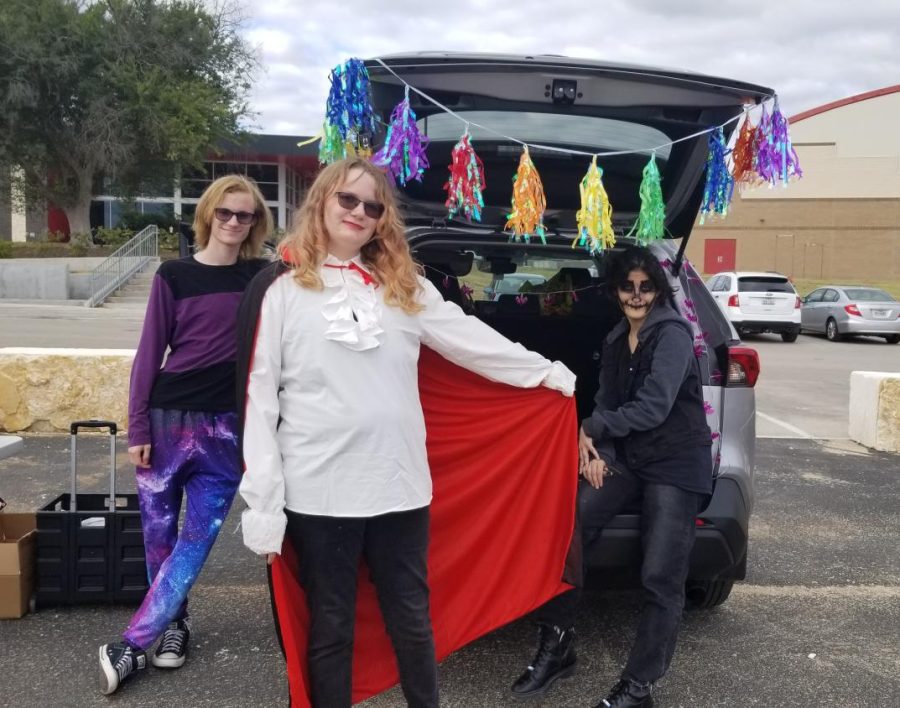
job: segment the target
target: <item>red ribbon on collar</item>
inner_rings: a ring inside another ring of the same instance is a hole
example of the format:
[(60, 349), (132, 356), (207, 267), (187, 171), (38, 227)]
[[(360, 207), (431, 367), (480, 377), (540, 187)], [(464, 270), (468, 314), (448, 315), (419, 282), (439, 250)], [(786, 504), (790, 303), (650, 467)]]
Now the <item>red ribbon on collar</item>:
[(374, 284), (376, 281), (369, 273), (360, 267), (354, 262), (351, 261), (349, 265), (344, 265), (322, 264), (326, 267), (337, 269), (345, 269), (355, 271), (361, 276), (365, 285)]

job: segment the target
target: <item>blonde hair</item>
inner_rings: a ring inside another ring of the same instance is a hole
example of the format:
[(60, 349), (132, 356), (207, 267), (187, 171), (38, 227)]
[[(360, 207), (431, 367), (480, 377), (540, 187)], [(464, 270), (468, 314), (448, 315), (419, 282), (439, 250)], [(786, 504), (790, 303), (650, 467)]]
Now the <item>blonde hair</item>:
[(285, 238), (280, 247), (281, 258), (294, 269), (294, 278), (302, 287), (320, 290), (324, 286), (317, 271), (328, 254), (328, 236), (324, 219), (326, 201), (346, 183), (349, 173), (354, 170), (370, 175), (375, 180), (377, 200), (386, 207), (377, 222), (372, 239), (361, 248), (360, 256), (376, 280), (384, 289), (384, 301), (389, 305), (397, 306), (410, 315), (424, 309), (417, 299), (421, 287), (417, 278), (419, 269), (413, 260), (405, 236), (404, 225), (399, 213), (392, 185), (381, 170), (363, 158), (351, 158), (332, 163), (321, 171), (310, 188), (291, 231)]
[(265, 237), (273, 232), (274, 228), (271, 212), (265, 204), (264, 198), (255, 182), (251, 179), (242, 175), (233, 174), (221, 177), (212, 182), (203, 193), (198, 202), (192, 226), (195, 236), (195, 243), (202, 249), (208, 245), (214, 213), (228, 193), (242, 192), (249, 194), (253, 199), (257, 221), (251, 228), (247, 237), (241, 245), (238, 256), (239, 260), (259, 256)]

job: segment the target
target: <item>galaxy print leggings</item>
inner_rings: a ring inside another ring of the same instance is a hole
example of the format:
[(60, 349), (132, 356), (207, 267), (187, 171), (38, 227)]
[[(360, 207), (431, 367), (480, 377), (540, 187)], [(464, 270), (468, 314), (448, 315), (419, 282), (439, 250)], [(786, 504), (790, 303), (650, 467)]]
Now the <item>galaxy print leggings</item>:
[[(123, 636), (127, 642), (142, 649), (148, 649), (172, 621), (183, 618), (187, 611), (187, 597), (203, 566), (233, 501), (240, 479), (236, 414), (151, 409), (151, 467), (136, 470), (146, 557), (150, 586), (140, 607), (133, 616)], [(185, 517), (180, 533), (178, 527), (182, 498), (186, 493), (187, 500)]]

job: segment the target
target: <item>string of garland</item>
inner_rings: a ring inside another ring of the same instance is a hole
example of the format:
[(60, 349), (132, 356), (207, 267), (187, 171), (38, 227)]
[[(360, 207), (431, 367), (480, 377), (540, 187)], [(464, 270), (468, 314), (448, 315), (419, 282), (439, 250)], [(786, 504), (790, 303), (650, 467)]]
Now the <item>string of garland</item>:
[[(445, 203), (450, 219), (460, 214), (470, 221), (480, 221), (484, 205), (484, 165), (471, 146), (469, 122), (422, 91), (411, 86), (380, 60), (375, 60), (404, 85), (404, 98), (393, 110), (383, 147), (372, 157), (376, 117), (371, 101), (369, 77), (364, 61), (353, 58), (332, 70), (331, 87), (326, 105), (326, 117), (320, 138), (319, 161), (326, 164), (354, 154), (369, 157), (402, 185), (413, 179), (420, 180), (430, 165), (426, 154), (429, 139), (420, 133), (409, 100), (410, 88), (451, 116), (466, 123), (466, 131), (451, 153), (450, 177), (443, 187), (448, 195)], [(628, 235), (645, 244), (665, 237), (665, 208), (655, 150), (709, 134), (709, 147), (704, 195), (700, 213), (701, 225), (709, 214), (725, 215), (733, 195), (734, 183), (745, 185), (761, 182), (786, 185), (791, 178), (802, 176), (799, 161), (790, 140), (788, 123), (775, 98), (771, 115), (763, 104), (759, 123), (754, 128), (747, 110), (734, 149), (728, 152), (723, 129), (741, 116), (654, 148), (641, 178), (639, 213)], [(546, 206), (542, 182), (528, 151), (529, 144), (474, 123), (470, 124), (524, 146), (514, 180), (511, 208), (504, 228), (511, 231), (511, 240), (538, 238), (546, 244), (543, 216)], [(572, 246), (581, 245), (593, 253), (615, 245), (612, 221), (612, 207), (602, 182), (602, 169), (597, 164), (598, 156), (633, 154), (644, 150), (621, 150), (594, 154), (587, 172), (580, 185), (581, 207), (577, 214), (578, 234)], [(588, 155), (582, 151), (541, 145), (544, 149), (576, 155)], [(730, 153), (732, 169), (727, 168)]]
[(460, 214), (470, 221), (480, 221), (484, 205), (483, 192), (486, 187), (483, 163), (474, 150), (467, 129), (451, 152), (450, 179), (443, 185), (448, 197), (445, 203), (450, 218)]
[(603, 171), (597, 164), (597, 157), (593, 156), (590, 166), (580, 185), (581, 207), (576, 216), (579, 234), (573, 243), (573, 249), (577, 244), (585, 247), (592, 253), (600, 252), (615, 245), (615, 235), (612, 223), (612, 207), (602, 182)]
[(320, 163), (327, 164), (349, 156), (359, 155), (367, 157), (371, 155), (371, 147), (375, 132), (375, 116), (370, 97), (370, 86), (368, 72), (363, 61), (359, 59), (353, 58), (334, 68), (330, 75), (331, 86), (326, 104), (326, 111), (322, 141), (320, 145), (319, 158)]
[(416, 115), (409, 103), (409, 86), (405, 88), (404, 98), (393, 110), (383, 146), (371, 159), (373, 163), (383, 168), (403, 186), (411, 179), (421, 181), (424, 171), (430, 166), (425, 153), (429, 140), (419, 132), (416, 120)]
[(662, 194), (660, 174), (656, 162), (656, 156), (654, 151), (643, 171), (641, 184), (639, 190), (641, 204), (637, 218), (627, 236), (635, 235), (636, 239), (642, 246), (663, 239), (665, 234), (665, 205)]
[(536, 235), (546, 245), (546, 231), (543, 221), (543, 215), (546, 208), (546, 202), (542, 182), (536, 168), (533, 163), (526, 144), (523, 149), (517, 172), (514, 179), (511, 208), (505, 228), (512, 231), (511, 240), (517, 240), (521, 238), (526, 242), (530, 242), (531, 237)]
[(709, 214), (725, 216), (733, 195), (734, 185), (734, 179), (729, 171), (726, 159), (729, 153), (722, 129), (718, 128), (709, 136), (709, 149), (706, 170), (706, 182), (700, 212), (700, 224), (702, 225)]

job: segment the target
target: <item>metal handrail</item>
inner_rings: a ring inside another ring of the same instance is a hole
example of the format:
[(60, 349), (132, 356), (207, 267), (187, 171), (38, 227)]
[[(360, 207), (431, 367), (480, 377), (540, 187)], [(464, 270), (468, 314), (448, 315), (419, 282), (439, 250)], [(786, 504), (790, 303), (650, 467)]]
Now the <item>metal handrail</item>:
[(149, 225), (134, 236), (93, 270), (90, 277), (91, 295), (85, 306), (96, 307), (103, 303), (111, 294), (123, 286), (135, 275), (143, 270), (153, 261), (158, 258), (158, 245), (159, 231), (157, 225)]

